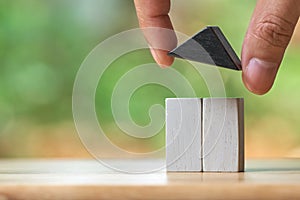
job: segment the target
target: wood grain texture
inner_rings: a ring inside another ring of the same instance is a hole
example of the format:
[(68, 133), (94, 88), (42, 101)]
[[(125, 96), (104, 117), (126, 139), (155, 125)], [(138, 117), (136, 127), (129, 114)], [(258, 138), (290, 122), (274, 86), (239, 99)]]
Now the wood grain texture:
[(244, 108), (243, 99), (233, 98), (207, 98), (203, 100), (203, 172), (239, 172), (244, 170), (244, 117), (243, 110)]
[(167, 171), (172, 172), (172, 171), (179, 172), (198, 172), (202, 171), (201, 154), (201, 99), (183, 99), (178, 98), (174, 99), (166, 99), (166, 155)]
[[(262, 160), (248, 160), (246, 163), (246, 172), (242, 173), (167, 173), (163, 170), (148, 174), (125, 174), (117, 172), (105, 167), (95, 160), (58, 160), (0, 160), (0, 200), (46, 200), (53, 199), (70, 200), (127, 199), (205, 199), (270, 199), (274, 200), (281, 199), (300, 199), (300, 159)], [(157, 163), (162, 163), (164, 159), (142, 160), (112, 160), (122, 165), (127, 166), (131, 166), (136, 163), (138, 165), (150, 165), (157, 166)]]

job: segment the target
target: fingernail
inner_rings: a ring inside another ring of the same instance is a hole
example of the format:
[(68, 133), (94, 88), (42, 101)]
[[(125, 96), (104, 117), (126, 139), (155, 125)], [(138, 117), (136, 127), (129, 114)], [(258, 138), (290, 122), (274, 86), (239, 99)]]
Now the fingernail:
[(159, 56), (159, 55), (156, 50), (150, 47), (150, 50), (153, 57), (157, 64), (162, 68), (166, 68), (169, 66), (164, 64), (163, 65), (162, 60)]
[(270, 90), (274, 82), (278, 68), (278, 64), (277, 63), (267, 62), (260, 59), (254, 58), (252, 58), (246, 68), (245, 73), (245, 83), (248, 89), (254, 93), (259, 94), (264, 94)]
[(160, 59), (155, 49), (150, 47), (150, 50), (153, 57), (157, 64), (158, 63), (160, 66)]
[(155, 49), (154, 49), (150, 47), (150, 50), (153, 57), (156, 62), (157, 62), (159, 58), (158, 57), (157, 53), (156, 53)]

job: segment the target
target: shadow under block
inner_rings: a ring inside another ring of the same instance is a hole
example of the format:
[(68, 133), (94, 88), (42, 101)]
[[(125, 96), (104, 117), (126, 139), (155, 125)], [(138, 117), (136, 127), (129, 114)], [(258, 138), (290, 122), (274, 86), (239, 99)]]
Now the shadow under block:
[(201, 139), (202, 122), (201, 115), (202, 111), (201, 99), (166, 99), (166, 164), (168, 172), (202, 172), (201, 153), (202, 150), (201, 145)]
[(237, 172), (244, 171), (244, 103), (243, 99), (229, 98), (208, 98), (203, 100), (203, 144), (202, 148), (203, 154), (203, 171), (208, 172)]

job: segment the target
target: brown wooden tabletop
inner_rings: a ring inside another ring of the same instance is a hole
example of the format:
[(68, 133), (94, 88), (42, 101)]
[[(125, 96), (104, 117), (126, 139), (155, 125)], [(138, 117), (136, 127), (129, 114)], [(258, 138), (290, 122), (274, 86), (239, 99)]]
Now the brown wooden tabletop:
[[(125, 199), (300, 199), (300, 160), (296, 159), (292, 160), (285, 159), (275, 160), (250, 160), (246, 162), (246, 173), (166, 173), (164, 169), (154, 173), (140, 174), (129, 174), (117, 172), (103, 166), (98, 162), (94, 160), (17, 160), (0, 160), (0, 200), (13, 199)], [(141, 160), (137, 161), (127, 160), (117, 160), (115, 161), (125, 166), (133, 162), (143, 165), (164, 161), (160, 160)]]

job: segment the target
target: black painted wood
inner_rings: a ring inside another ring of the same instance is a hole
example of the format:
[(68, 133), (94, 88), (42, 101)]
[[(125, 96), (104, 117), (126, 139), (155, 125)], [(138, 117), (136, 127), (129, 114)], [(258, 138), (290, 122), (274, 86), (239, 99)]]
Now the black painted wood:
[(241, 62), (226, 38), (219, 27), (213, 26), (209, 26), (204, 29), (182, 44), (167, 54), (171, 56), (180, 58), (199, 62), (222, 67), (234, 70), (242, 70)]

